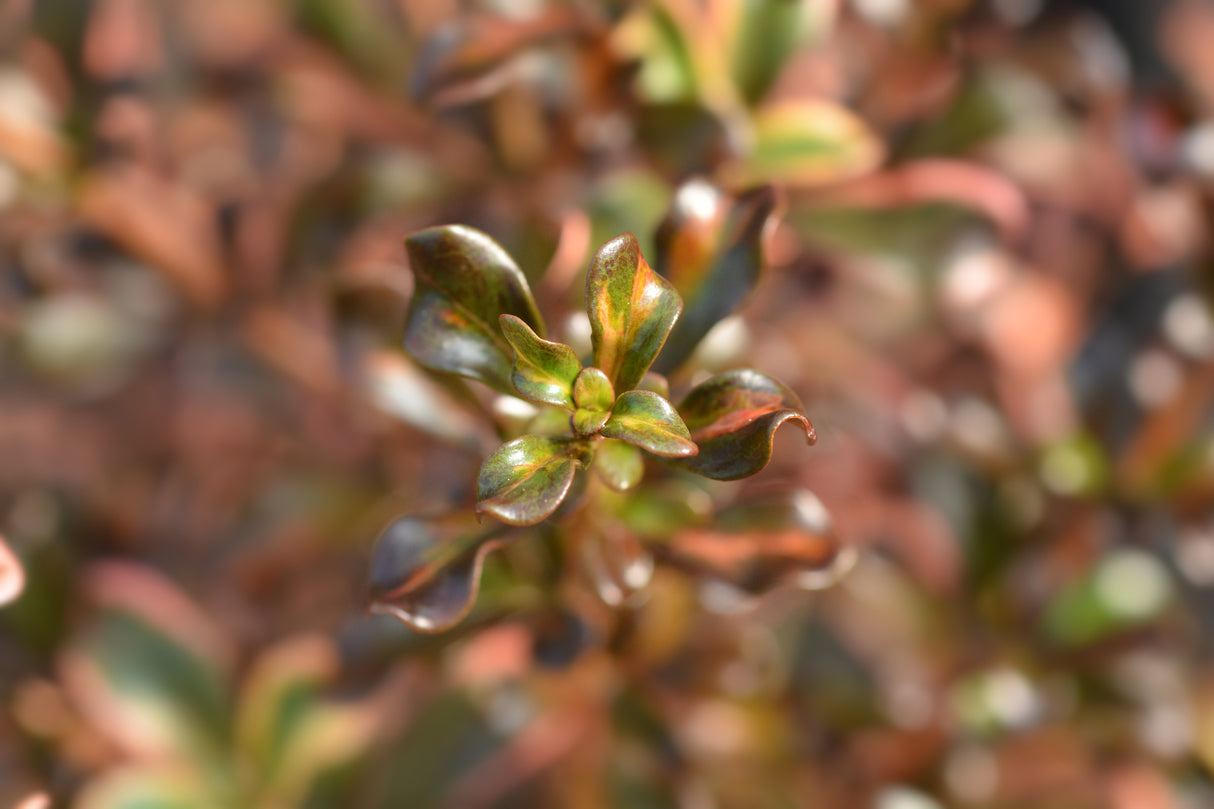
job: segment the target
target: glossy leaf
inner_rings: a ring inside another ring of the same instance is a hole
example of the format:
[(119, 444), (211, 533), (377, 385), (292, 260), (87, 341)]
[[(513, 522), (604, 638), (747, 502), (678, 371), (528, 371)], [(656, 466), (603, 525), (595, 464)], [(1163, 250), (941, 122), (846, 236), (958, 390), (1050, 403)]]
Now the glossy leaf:
[(754, 116), (753, 144), (746, 158), (723, 167), (724, 182), (733, 186), (758, 184), (771, 181), (793, 186), (818, 185), (859, 175), (876, 167), (884, 154), (881, 144), (868, 127), (850, 112), (835, 103), (822, 100), (799, 100), (782, 102), (759, 109)]
[(485, 555), (498, 544), (495, 538), (499, 528), (486, 528), (461, 520), (433, 520), (415, 517), (404, 517), (393, 522), (379, 538), (371, 564), (370, 581), (372, 612), (392, 615), (416, 631), (427, 633), (442, 632), (460, 622), (474, 606)]
[(590, 437), (598, 433), (610, 417), (610, 411), (579, 408), (571, 418), (571, 424), (576, 434), (583, 437)]
[(605, 372), (618, 392), (631, 390), (639, 383), (660, 350), (680, 312), (682, 304), (678, 294), (670, 283), (654, 272), (641, 255), (636, 237), (629, 233), (611, 240), (602, 246), (593, 258), (588, 275), (586, 301), (591, 327), (594, 364)]
[(404, 345), (412, 357), (429, 368), (476, 379), (504, 393), (513, 393), (512, 376), (513, 351), (498, 326), (501, 314), (513, 314), (542, 336), (543, 324), (523, 274), (507, 253), (486, 234), (465, 226), (453, 225), (426, 229), (407, 238), (405, 244), (416, 285), (408, 316)]
[(499, 320), (501, 329), (514, 351), (512, 382), (519, 395), (531, 401), (573, 408), (573, 385), (581, 370), (581, 365), (572, 348), (563, 344), (545, 340), (539, 337), (520, 318), (504, 313)]
[(698, 455), (680, 462), (683, 466), (701, 475), (720, 480), (730, 480), (750, 476), (764, 468), (771, 458), (774, 433), (784, 422), (793, 421), (802, 425), (810, 444), (817, 440), (813, 426), (804, 414), (798, 397), (783, 384), (753, 369), (740, 369), (716, 375), (693, 389), (679, 406), (679, 411), (700, 451)]
[(607, 439), (598, 443), (595, 451), (594, 470), (607, 486), (614, 490), (622, 492), (633, 488), (640, 480), (643, 474), (643, 458), (638, 448), (622, 440), (614, 439)]
[(574, 400), (578, 408), (599, 411), (609, 411), (614, 403), (615, 393), (610, 380), (602, 370), (594, 367), (589, 367), (582, 370), (575, 381), (574, 390)]
[(685, 457), (695, 455), (697, 451), (696, 444), (692, 441), (687, 427), (670, 403), (656, 394), (646, 391), (633, 390), (624, 393), (617, 400), (609, 418), (600, 433), (605, 437), (621, 439), (655, 454), (667, 457)]
[(656, 235), (655, 269), (671, 281), (684, 300), (684, 309), (655, 365), (656, 370), (666, 373), (673, 371), (689, 357), (702, 338), (722, 319), (734, 311), (750, 293), (758, 281), (764, 262), (762, 238), (776, 207), (777, 197), (773, 187), (765, 186), (746, 193), (735, 201), (704, 181), (693, 180), (680, 188)]
[(582, 465), (585, 450), (580, 442), (527, 435), (503, 445), (483, 463), (478, 478), (478, 513), (487, 512), (506, 523), (514, 525), (528, 525), (538, 523), (552, 514), (569, 493), (577, 466)]

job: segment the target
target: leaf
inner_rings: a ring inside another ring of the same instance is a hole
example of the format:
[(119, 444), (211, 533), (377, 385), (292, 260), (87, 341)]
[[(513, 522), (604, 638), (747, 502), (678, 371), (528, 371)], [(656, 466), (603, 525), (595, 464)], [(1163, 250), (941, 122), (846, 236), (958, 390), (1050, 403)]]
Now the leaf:
[(833, 583), (848, 570), (856, 557), (854, 552), (841, 546), (834, 535), (829, 514), (819, 499), (807, 489), (796, 489), (756, 498), (748, 498), (719, 512), (709, 527), (695, 527), (680, 531), (660, 547), (673, 561), (698, 573), (716, 576), (752, 594), (760, 594), (784, 582), (807, 589), (819, 589)]
[(714, 376), (692, 390), (681, 403), (679, 411), (700, 451), (697, 456), (679, 462), (686, 468), (704, 476), (720, 480), (731, 480), (750, 476), (764, 468), (771, 459), (774, 434), (780, 425), (791, 420), (801, 424), (811, 445), (816, 439), (816, 434), (796, 395), (783, 384), (753, 369), (739, 369)]
[(668, 401), (653, 392), (634, 390), (623, 393), (617, 400), (610, 416), (600, 433), (605, 437), (622, 439), (655, 454), (667, 457), (683, 457), (695, 455), (697, 451), (696, 445), (691, 439), (686, 425)]
[(612, 381), (616, 391), (627, 391), (636, 387), (660, 350), (680, 312), (682, 304), (678, 294), (670, 283), (652, 271), (641, 255), (636, 237), (628, 233), (606, 242), (593, 257), (588, 276), (586, 301), (591, 327), (594, 364), (603, 370)]
[(741, 0), (740, 18), (732, 27), (735, 32), (730, 66), (733, 78), (746, 101), (752, 104), (764, 96), (789, 58), (809, 37), (820, 33), (829, 23), (833, 4), (807, 0)]
[(514, 314), (542, 337), (543, 323), (522, 272), (504, 250), (486, 234), (466, 226), (454, 225), (426, 229), (407, 238), (405, 244), (415, 281), (415, 291), (409, 308), (404, 345), (407, 352), (425, 367), (476, 379), (504, 393), (514, 393), (511, 381), (513, 351), (500, 330), (499, 317), (503, 314)]
[(582, 368), (577, 356), (569, 346), (540, 338), (520, 318), (504, 313), (499, 320), (500, 328), (515, 352), (512, 376), (513, 386), (519, 395), (534, 402), (544, 403), (572, 409), (574, 403), (573, 392), (574, 382)]
[(734, 311), (755, 287), (764, 264), (762, 238), (776, 208), (777, 196), (772, 186), (764, 186), (744, 194), (734, 201), (703, 180), (692, 180), (680, 188), (656, 235), (655, 269), (671, 282), (684, 299), (684, 309), (655, 365), (658, 372), (669, 373), (686, 361), (702, 338), (722, 319)]
[(472, 609), (479, 586), (484, 557), (501, 543), (496, 539), (501, 527), (482, 528), (467, 520), (456, 519), (442, 520), (408, 516), (394, 521), (380, 536), (373, 556), (370, 574), (371, 612), (391, 615), (418, 632), (429, 633), (443, 632), (459, 623)]
[(595, 451), (594, 470), (607, 486), (616, 491), (623, 492), (633, 488), (640, 480), (643, 474), (643, 458), (637, 447), (619, 439), (607, 439), (598, 443)]
[(24, 590), (25, 578), (24, 570), (17, 556), (10, 550), (2, 536), (0, 536), (0, 607), (16, 600)]
[(582, 370), (575, 381), (574, 388), (574, 400), (578, 408), (604, 412), (610, 410), (615, 400), (615, 393), (611, 383), (606, 374), (600, 369), (593, 367), (589, 367)]
[(576, 434), (583, 437), (591, 437), (600, 431), (610, 416), (610, 411), (579, 408), (572, 416), (571, 423)]
[(81, 809), (146, 809), (151, 806), (160, 809), (207, 809), (214, 806), (217, 799), (207, 789), (208, 785), (197, 772), (164, 764), (111, 768), (84, 788), (74, 805)]
[(849, 111), (829, 101), (817, 100), (784, 101), (762, 108), (755, 113), (752, 147), (745, 158), (725, 166), (722, 171), (725, 184), (732, 186), (743, 186), (772, 181), (791, 186), (819, 185), (863, 174), (877, 166), (884, 155), (881, 144), (868, 127)]
[(582, 442), (527, 435), (504, 444), (485, 461), (478, 476), (478, 513), (488, 512), (504, 522), (514, 525), (529, 525), (537, 523), (551, 515), (569, 492), (576, 468), (583, 463), (585, 449)]

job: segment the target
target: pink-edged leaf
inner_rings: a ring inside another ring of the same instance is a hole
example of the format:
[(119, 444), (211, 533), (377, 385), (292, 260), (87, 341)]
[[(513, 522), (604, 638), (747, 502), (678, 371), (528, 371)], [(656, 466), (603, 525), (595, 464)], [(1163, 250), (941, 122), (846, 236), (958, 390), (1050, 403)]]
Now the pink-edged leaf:
[(603, 437), (621, 439), (657, 455), (674, 458), (680, 458), (695, 455), (697, 451), (696, 444), (692, 441), (687, 427), (673, 407), (663, 398), (649, 391), (632, 390), (621, 394), (612, 410), (610, 417), (601, 429)]
[(780, 425), (791, 420), (801, 425), (810, 444), (816, 440), (816, 434), (796, 394), (781, 383), (753, 369), (740, 369), (716, 375), (693, 389), (680, 404), (679, 411), (700, 451), (698, 455), (679, 461), (682, 466), (701, 475), (720, 480), (732, 480), (750, 476), (764, 468), (771, 459), (774, 434)]
[(616, 391), (627, 391), (636, 387), (659, 352), (679, 314), (683, 304), (673, 286), (651, 269), (642, 256), (635, 235), (628, 233), (606, 242), (595, 254), (588, 273), (586, 301), (591, 327), (594, 364), (605, 372), (612, 382)]
[(475, 379), (500, 391), (513, 394), (512, 375), (513, 350), (500, 329), (499, 318), (503, 313), (516, 316), (542, 337), (543, 323), (523, 274), (505, 250), (484, 233), (465, 226), (451, 225), (427, 229), (408, 237), (404, 242), (416, 284), (408, 315), (404, 345), (410, 356), (426, 367)]

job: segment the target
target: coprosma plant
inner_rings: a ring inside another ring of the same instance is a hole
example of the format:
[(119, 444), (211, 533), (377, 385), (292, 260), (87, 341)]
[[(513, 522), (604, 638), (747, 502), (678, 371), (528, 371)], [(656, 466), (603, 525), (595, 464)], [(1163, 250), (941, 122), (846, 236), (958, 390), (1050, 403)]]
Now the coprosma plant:
[[(819, 569), (834, 559), (835, 547), (824, 538), (824, 510), (808, 492), (787, 492), (769, 502), (736, 505), (719, 513), (693, 504), (709, 498), (684, 477), (736, 480), (758, 473), (772, 458), (774, 432), (787, 421), (800, 425), (811, 444), (816, 436), (797, 396), (780, 382), (754, 369), (729, 370), (698, 383), (672, 405), (666, 374), (684, 364), (710, 329), (738, 306), (757, 282), (763, 262), (763, 235), (774, 215), (776, 194), (766, 186), (733, 199), (701, 180), (682, 186), (657, 232), (654, 267), (647, 263), (633, 233), (612, 238), (595, 252), (587, 272), (585, 306), (590, 328), (590, 356), (580, 357), (573, 347), (547, 338), (545, 325), (523, 274), (508, 254), (486, 234), (461, 224), (430, 228), (407, 237), (405, 244), (415, 283), (403, 345), (414, 361), (431, 370), (475, 380), (504, 395), (525, 400), (535, 407), (534, 416), (484, 461), (478, 476), (475, 515), (406, 516), (393, 522), (379, 539), (371, 574), (373, 611), (391, 613), (419, 631), (439, 632), (463, 620), (474, 604), (485, 555), (535, 526), (563, 549), (599, 544), (592, 552), (562, 555), (593, 560), (591, 573), (606, 601), (620, 603), (628, 591), (642, 587), (653, 568), (645, 544), (685, 567), (722, 555), (669, 540), (695, 529), (693, 546), (723, 535), (706, 531), (716, 520), (726, 534), (758, 546), (725, 577), (748, 589), (763, 589), (794, 570)], [(648, 464), (656, 469), (654, 486), (640, 485)]]

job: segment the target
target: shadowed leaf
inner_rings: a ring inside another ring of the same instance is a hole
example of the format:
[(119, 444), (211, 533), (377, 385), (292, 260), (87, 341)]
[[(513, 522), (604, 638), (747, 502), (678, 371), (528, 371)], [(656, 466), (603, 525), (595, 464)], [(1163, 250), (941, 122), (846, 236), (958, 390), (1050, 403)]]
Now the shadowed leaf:
[(478, 478), (478, 513), (488, 512), (504, 522), (514, 525), (529, 525), (538, 523), (552, 514), (568, 494), (577, 467), (583, 464), (585, 449), (581, 442), (527, 435), (503, 445), (483, 463)]
[(465, 226), (453, 225), (426, 229), (407, 238), (405, 243), (416, 286), (409, 310), (404, 346), (412, 357), (429, 368), (475, 379), (507, 394), (515, 392), (511, 383), (513, 351), (498, 327), (501, 314), (514, 314), (541, 336), (544, 328), (524, 276), (508, 254), (486, 234)]
[(622, 492), (633, 488), (641, 479), (643, 472), (643, 458), (637, 447), (618, 439), (602, 440), (597, 446), (593, 468), (605, 484), (614, 490)]
[(653, 272), (642, 256), (635, 235), (628, 233), (611, 240), (602, 246), (593, 258), (588, 276), (586, 300), (590, 322), (595, 365), (603, 370), (612, 381), (616, 391), (627, 391), (636, 387), (665, 342), (682, 306), (678, 293), (665, 279)]
[(789, 185), (818, 185), (859, 175), (875, 168), (882, 158), (883, 147), (865, 124), (841, 106), (822, 100), (799, 100), (782, 102), (759, 109), (754, 116), (754, 140), (748, 157), (723, 167), (723, 178), (729, 186), (749, 185), (771, 181)]
[(523, 397), (532, 401), (569, 408), (573, 407), (573, 384), (582, 368), (572, 348), (563, 344), (544, 340), (536, 335), (523, 321), (513, 315), (503, 314), (499, 321), (502, 332), (514, 350), (512, 380), (515, 390)]
[(764, 263), (762, 236), (776, 207), (777, 197), (773, 187), (765, 186), (744, 194), (735, 202), (706, 182), (697, 180), (682, 186), (656, 234), (655, 269), (672, 282), (684, 301), (684, 308), (655, 364), (655, 369), (666, 374), (673, 371), (690, 356), (698, 343), (718, 322), (736, 309), (756, 285)]
[(694, 455), (697, 451), (696, 445), (691, 439), (687, 427), (669, 402), (652, 392), (633, 390), (621, 395), (616, 402), (609, 418), (600, 433), (606, 437), (621, 439), (655, 454), (667, 457), (684, 457)]
[(406, 516), (393, 522), (379, 538), (372, 561), (370, 575), (371, 611), (394, 616), (416, 631), (428, 633), (442, 632), (460, 622), (473, 607), (485, 555), (499, 544), (495, 537), (501, 529), (497, 526), (487, 528), (477, 526), (469, 520), (433, 520)]
[(802, 411), (802, 406), (796, 395), (781, 383), (753, 369), (740, 369), (716, 375), (693, 389), (680, 404), (679, 411), (700, 451), (698, 455), (679, 462), (685, 467), (701, 475), (720, 480), (732, 480), (753, 475), (765, 467), (771, 458), (774, 433), (780, 425), (790, 420), (800, 423), (810, 443), (816, 440), (814, 428)]

